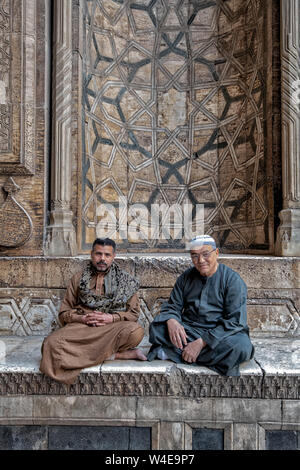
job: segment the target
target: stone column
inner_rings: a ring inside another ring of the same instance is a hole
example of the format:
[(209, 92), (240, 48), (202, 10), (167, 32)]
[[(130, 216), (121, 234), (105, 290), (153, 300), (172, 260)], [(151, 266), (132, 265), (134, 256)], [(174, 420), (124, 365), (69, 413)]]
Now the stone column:
[(282, 256), (300, 256), (300, 105), (300, 74), (300, 63), (299, 52), (300, 48), (299, 33), (300, 10), (299, 5), (299, 0), (281, 0), (281, 69), (282, 75), (281, 84), (282, 112), (281, 110), (282, 122), (282, 161), (283, 195), (283, 208), (279, 215), (281, 222), (277, 232), (277, 237), (275, 250), (277, 255)]
[(51, 181), (51, 201), (50, 224), (47, 229), (47, 238), (45, 252), (48, 256), (65, 255), (75, 255), (77, 251), (75, 230), (72, 222), (73, 216), (71, 209), (71, 174), (72, 168), (71, 157), (71, 133), (72, 89), (72, 0), (54, 0), (54, 6), (53, 25), (54, 29), (53, 44), (53, 77), (52, 136)]

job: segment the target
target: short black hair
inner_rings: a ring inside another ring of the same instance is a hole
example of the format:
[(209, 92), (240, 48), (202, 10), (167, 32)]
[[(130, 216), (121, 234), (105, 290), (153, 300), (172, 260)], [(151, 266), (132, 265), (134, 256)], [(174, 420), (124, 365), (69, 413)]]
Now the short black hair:
[(112, 246), (115, 253), (116, 249), (116, 244), (113, 239), (107, 238), (98, 238), (94, 240), (92, 247), (92, 252), (94, 249), (95, 245), (106, 246)]

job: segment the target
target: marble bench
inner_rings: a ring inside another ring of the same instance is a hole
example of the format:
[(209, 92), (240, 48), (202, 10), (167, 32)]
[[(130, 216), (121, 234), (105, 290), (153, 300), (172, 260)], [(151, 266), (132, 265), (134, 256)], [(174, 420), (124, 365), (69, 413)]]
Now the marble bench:
[[(74, 395), (83, 394), (155, 396), (202, 397), (284, 398), (289, 399), (299, 399), (300, 389), (300, 339), (280, 338), (256, 338), (252, 339), (255, 346), (255, 356), (251, 361), (241, 364), (241, 377), (223, 377), (205, 367), (175, 364), (170, 361), (161, 361), (143, 362), (134, 360), (120, 361), (106, 361), (98, 366), (83, 369), (76, 383), (70, 386), (58, 383), (45, 376), (38, 370), (41, 357), (41, 346), (44, 336), (36, 335), (23, 337), (13, 336), (0, 336), (0, 395), (31, 394), (67, 394)], [(148, 341), (145, 337), (140, 347), (146, 354), (149, 347)]]

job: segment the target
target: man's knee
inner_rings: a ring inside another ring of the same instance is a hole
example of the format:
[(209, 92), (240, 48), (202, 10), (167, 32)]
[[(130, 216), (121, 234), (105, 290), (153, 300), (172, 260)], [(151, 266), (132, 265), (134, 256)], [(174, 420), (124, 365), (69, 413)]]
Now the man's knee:
[(157, 344), (159, 344), (169, 342), (169, 335), (167, 329), (167, 327), (165, 323), (154, 323), (154, 322), (150, 324), (149, 331), (149, 339), (150, 343)]
[(144, 330), (142, 326), (138, 324), (134, 330), (130, 333), (130, 338), (132, 342), (136, 343), (137, 346), (142, 340), (144, 336)]
[(230, 349), (231, 349), (235, 356), (238, 358), (239, 362), (243, 362), (249, 360), (250, 357), (252, 352), (253, 347), (251, 343), (250, 338), (245, 334), (236, 334), (226, 338), (226, 344), (229, 350)]
[(41, 345), (42, 352), (45, 352), (43, 351), (52, 347), (53, 340), (52, 339), (52, 334), (51, 334), (43, 340), (42, 347)]
[(142, 326), (141, 325), (134, 322), (124, 322), (123, 328), (120, 332), (120, 337), (122, 345), (123, 344), (127, 344), (127, 348), (128, 347), (132, 348), (137, 346), (142, 340), (144, 335), (144, 330)]

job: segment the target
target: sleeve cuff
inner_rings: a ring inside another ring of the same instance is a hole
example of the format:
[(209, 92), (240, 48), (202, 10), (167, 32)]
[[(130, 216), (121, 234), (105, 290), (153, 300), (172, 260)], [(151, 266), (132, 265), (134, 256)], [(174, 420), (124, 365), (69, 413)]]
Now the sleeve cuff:
[(209, 332), (206, 331), (202, 333), (201, 337), (211, 349), (214, 349), (219, 343), (219, 339), (216, 338), (212, 336)]
[(121, 318), (119, 314), (118, 313), (114, 313), (113, 316), (113, 323), (121, 321)]

